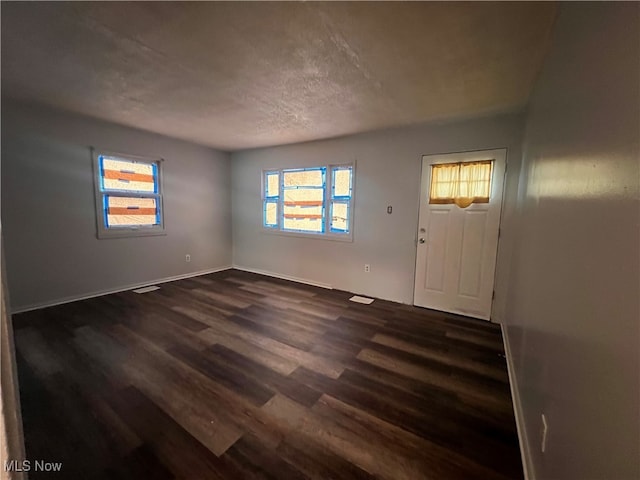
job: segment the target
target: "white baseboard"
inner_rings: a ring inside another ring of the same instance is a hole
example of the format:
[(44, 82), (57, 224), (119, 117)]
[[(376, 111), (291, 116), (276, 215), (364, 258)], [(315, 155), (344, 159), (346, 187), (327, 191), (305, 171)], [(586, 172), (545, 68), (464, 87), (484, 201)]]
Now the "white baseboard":
[(19, 307), (11, 310), (11, 314), (16, 314), (57, 305), (83, 300), (96, 297), (140, 288), (156, 284), (169, 282), (203, 275), (226, 270), (233, 268), (231, 265), (222, 267), (168, 277), (163, 278), (150, 281), (123, 286), (111, 289), (93, 292), (77, 296), (71, 296), (56, 300)]
[(334, 289), (330, 284), (325, 284), (302, 278), (290, 276), (273, 272), (256, 269), (237, 265), (233, 265), (231, 268), (239, 270), (263, 275), (272, 277), (296, 282), (309, 285), (323, 288), (328, 289)]
[(513, 362), (513, 358), (511, 353), (509, 340), (504, 325), (500, 324), (502, 334), (506, 360), (508, 371), (508, 375), (513, 405), (519, 443), (520, 448), (525, 480), (535, 480), (535, 475), (532, 464), (529, 444), (525, 432), (525, 425), (521, 401), (516, 381), (515, 368)]

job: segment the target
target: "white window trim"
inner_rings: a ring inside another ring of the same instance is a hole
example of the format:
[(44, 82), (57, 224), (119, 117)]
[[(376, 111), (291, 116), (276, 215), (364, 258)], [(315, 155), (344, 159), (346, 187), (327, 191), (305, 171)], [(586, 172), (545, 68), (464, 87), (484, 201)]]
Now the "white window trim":
[[(285, 236), (321, 240), (325, 240), (345, 242), (353, 242), (354, 236), (354, 230), (356, 178), (356, 164), (355, 160), (351, 162), (319, 165), (296, 166), (277, 168), (266, 168), (261, 171), (261, 201), (260, 205), (261, 219), (260, 223), (262, 232), (270, 235)], [(312, 169), (315, 168), (326, 168), (326, 179), (324, 200), (325, 210), (325, 232), (321, 233), (292, 231), (282, 230), (282, 221), (284, 212), (283, 187), (284, 182), (283, 171), (301, 169)], [(332, 170), (339, 167), (352, 167), (352, 185), (351, 198), (349, 204), (349, 233), (334, 233), (330, 231), (331, 201), (331, 196), (333, 179)], [(268, 227), (264, 225), (264, 207), (266, 196), (266, 187), (265, 182), (266, 174), (272, 172), (277, 172), (279, 175), (279, 194), (277, 202), (278, 208), (278, 223), (277, 227)]]
[[(91, 147), (93, 170), (97, 235), (97, 239), (119, 238), (166, 235), (164, 217), (163, 192), (163, 166), (164, 159), (156, 157), (149, 157), (127, 154)], [(153, 194), (131, 193), (121, 192), (102, 192), (100, 188), (100, 175), (99, 156), (109, 156), (118, 157), (124, 160), (129, 160), (142, 163), (153, 164), (157, 164), (158, 188), (158, 192)], [(150, 198), (155, 198), (160, 210), (160, 224), (151, 226), (137, 226), (115, 227), (107, 228), (104, 221), (103, 200), (104, 195), (128, 197), (135, 196)]]

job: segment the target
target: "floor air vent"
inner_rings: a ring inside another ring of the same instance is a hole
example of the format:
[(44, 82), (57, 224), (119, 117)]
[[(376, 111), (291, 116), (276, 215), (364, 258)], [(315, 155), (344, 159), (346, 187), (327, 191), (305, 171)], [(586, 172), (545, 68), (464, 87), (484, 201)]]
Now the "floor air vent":
[(370, 304), (375, 300), (370, 298), (354, 295), (356, 296), (351, 297), (349, 300), (357, 303), (366, 304)]
[(153, 285), (155, 286), (149, 286), (133, 290), (133, 292), (140, 294), (146, 293), (160, 289), (160, 287)]

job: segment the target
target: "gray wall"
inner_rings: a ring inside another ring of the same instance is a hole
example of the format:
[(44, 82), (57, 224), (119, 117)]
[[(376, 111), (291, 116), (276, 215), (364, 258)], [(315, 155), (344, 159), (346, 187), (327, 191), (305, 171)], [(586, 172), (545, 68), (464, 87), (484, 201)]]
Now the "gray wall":
[[(525, 135), (520, 197), (516, 215), (518, 240), (512, 256), (507, 331), (530, 452), (536, 479), (640, 479), (639, 356), (640, 347), (639, 276), (639, 206), (640, 67), (639, 8), (638, 3), (563, 3), (556, 27), (554, 44), (532, 97)], [(549, 429), (546, 454), (540, 451), (540, 415), (544, 412), (548, 419)]]
[[(504, 115), (455, 123), (425, 125), (365, 134), (324, 141), (232, 153), (234, 265), (306, 280), (353, 292), (405, 303), (412, 303), (415, 261), (415, 242), (417, 226), (421, 163), (421, 156), (427, 154), (508, 147), (509, 176), (506, 196), (516, 197), (519, 167), (522, 118), (518, 115)], [(260, 194), (261, 170), (265, 168), (294, 167), (353, 161), (357, 162), (356, 169), (354, 242), (350, 243), (269, 234), (263, 231)], [(500, 270), (509, 254), (509, 236), (501, 245), (498, 266)], [(504, 300), (505, 286), (501, 282), (495, 309), (498, 317)], [(371, 273), (364, 273), (364, 263), (371, 264)], [(393, 215), (386, 214), (387, 205), (393, 205)], [(510, 208), (504, 211), (506, 218), (510, 217)]]
[[(8, 288), (12, 310), (20, 309), (209, 269), (231, 265), (230, 180), (229, 154), (148, 133), (67, 113), (2, 100), (2, 217), (8, 278)], [(97, 240), (92, 167), (89, 146), (138, 155), (163, 157), (165, 225), (167, 234), (163, 236)], [(185, 263), (185, 253), (192, 255), (191, 263)]]

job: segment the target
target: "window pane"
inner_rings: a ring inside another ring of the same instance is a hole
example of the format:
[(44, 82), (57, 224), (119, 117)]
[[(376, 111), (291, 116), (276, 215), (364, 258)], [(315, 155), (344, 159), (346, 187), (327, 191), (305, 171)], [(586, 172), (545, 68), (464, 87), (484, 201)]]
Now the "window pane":
[(284, 199), (285, 205), (322, 205), (324, 200), (324, 189), (318, 188), (298, 188), (296, 189), (286, 189), (284, 193)]
[(283, 228), (289, 230), (306, 231), (316, 233), (320, 233), (324, 231), (324, 188), (309, 188), (299, 187), (295, 188), (285, 189), (284, 194), (284, 215)]
[(123, 226), (150, 226), (159, 224), (159, 209), (155, 198), (118, 197), (110, 196), (104, 196), (106, 220), (106, 227)]
[(341, 233), (348, 233), (349, 229), (349, 203), (332, 202), (331, 209), (331, 223), (330, 227), (332, 232)]
[(284, 206), (282, 230), (290, 230), (315, 233), (323, 233), (325, 221), (324, 205), (325, 191), (325, 167), (311, 169), (289, 170), (283, 171), (284, 190), (283, 195)]
[[(319, 189), (293, 190), (293, 197), (300, 196), (306, 200), (290, 201), (285, 201), (283, 214), (284, 218), (283, 227), (290, 230), (307, 231), (317, 233), (324, 231), (324, 210), (322, 198), (317, 197), (322, 194), (323, 190)], [(316, 197), (316, 200), (307, 200)]]
[(142, 163), (124, 160), (106, 156), (100, 156), (100, 173), (101, 187), (102, 191), (115, 191), (156, 193), (158, 191), (157, 186), (157, 166), (151, 163)]
[(346, 197), (351, 196), (352, 184), (352, 167), (348, 167), (346, 168), (337, 168), (333, 170), (333, 197)]
[(284, 188), (290, 187), (307, 186), (324, 187), (324, 168), (319, 169), (311, 169), (303, 170), (285, 171), (283, 172), (284, 180)]
[(284, 205), (284, 214), (285, 218), (314, 218), (323, 219), (323, 210), (322, 206), (314, 206), (298, 205), (294, 206)]
[(279, 173), (275, 172), (270, 172), (266, 174), (266, 190), (265, 197), (277, 197), (279, 194)]
[(266, 226), (273, 227), (277, 226), (278, 221), (277, 223), (278, 206), (277, 202), (265, 202), (264, 213), (264, 225)]
[(283, 221), (284, 225), (283, 226), (285, 230), (292, 230), (306, 232), (319, 233), (323, 233), (323, 227), (324, 223), (322, 219), (314, 218), (299, 218), (294, 216), (293, 218), (288, 218), (285, 214), (285, 217)]

